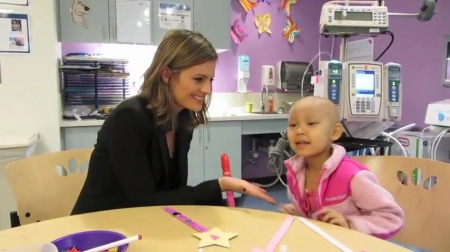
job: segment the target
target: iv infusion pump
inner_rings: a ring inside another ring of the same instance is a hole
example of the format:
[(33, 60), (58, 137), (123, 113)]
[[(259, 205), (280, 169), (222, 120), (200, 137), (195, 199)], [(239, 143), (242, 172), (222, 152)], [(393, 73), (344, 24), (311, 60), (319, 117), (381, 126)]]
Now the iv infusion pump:
[(388, 30), (389, 26), (389, 14), (386, 6), (354, 6), (331, 4), (324, 4), (322, 8), (320, 20), (320, 34), (325, 35), (376, 35)]
[(385, 64), (379, 62), (365, 61), (351, 61), (343, 63), (336, 61), (329, 61), (322, 64), (322, 70), (321, 83), (315, 84), (324, 86), (314, 88), (314, 96), (324, 96), (331, 100), (339, 109), (342, 121), (399, 121), (401, 118), (401, 66), (396, 63), (391, 63)]

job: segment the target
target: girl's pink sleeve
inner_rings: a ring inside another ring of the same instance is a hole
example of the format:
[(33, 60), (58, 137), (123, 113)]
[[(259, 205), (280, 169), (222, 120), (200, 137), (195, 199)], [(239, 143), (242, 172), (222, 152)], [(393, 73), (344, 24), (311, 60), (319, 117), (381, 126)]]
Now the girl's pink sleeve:
[(358, 208), (360, 208), (362, 215), (351, 215), (346, 217), (352, 229), (375, 236), (382, 239), (387, 239), (393, 236), (400, 231), (403, 226), (404, 220), (404, 213), (393, 197), (389, 192), (379, 185), (378, 180), (372, 172), (364, 170), (357, 173), (351, 181), (351, 190), (352, 198)]

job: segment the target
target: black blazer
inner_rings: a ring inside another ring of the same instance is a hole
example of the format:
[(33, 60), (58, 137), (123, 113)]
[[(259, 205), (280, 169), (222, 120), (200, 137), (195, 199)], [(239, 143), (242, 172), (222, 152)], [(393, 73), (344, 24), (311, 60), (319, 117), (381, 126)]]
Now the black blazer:
[[(97, 142), (91, 156), (87, 178), (72, 212), (72, 215), (112, 209), (145, 206), (168, 205), (223, 205), (222, 196), (218, 180), (206, 181), (194, 187), (187, 186), (188, 157), (193, 131), (180, 126), (175, 135), (175, 153), (173, 159), (170, 159), (164, 130), (155, 126), (153, 112), (147, 108), (145, 99), (139, 96), (135, 96), (124, 101), (116, 107), (106, 120), (98, 133)], [(188, 111), (181, 111), (178, 116), (181, 121), (188, 116)]]

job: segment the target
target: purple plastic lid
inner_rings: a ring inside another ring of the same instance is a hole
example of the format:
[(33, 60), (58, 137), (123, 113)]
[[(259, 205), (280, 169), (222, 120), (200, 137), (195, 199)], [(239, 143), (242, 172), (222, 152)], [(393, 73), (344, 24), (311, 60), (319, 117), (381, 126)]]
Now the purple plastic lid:
[[(53, 244), (57, 247), (58, 251), (66, 250), (70, 249), (74, 246), (80, 250), (83, 251), (90, 249), (110, 243), (121, 240), (126, 238), (126, 236), (120, 233), (112, 231), (102, 230), (94, 230), (92, 231), (88, 231), (71, 234), (57, 239), (51, 242)], [(127, 244), (118, 247), (118, 252), (124, 252), (128, 250), (129, 245)]]

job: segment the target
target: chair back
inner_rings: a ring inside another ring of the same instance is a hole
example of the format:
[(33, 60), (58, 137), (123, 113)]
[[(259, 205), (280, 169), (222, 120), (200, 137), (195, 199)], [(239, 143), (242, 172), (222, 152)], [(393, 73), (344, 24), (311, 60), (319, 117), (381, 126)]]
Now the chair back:
[(21, 225), (60, 217), (69, 216), (76, 201), (86, 178), (89, 161), (93, 149), (76, 149), (39, 155), (26, 158), (11, 162), (6, 165), (6, 175), (14, 196), (16, 200), (18, 213)]
[(420, 248), (438, 252), (446, 252), (450, 251), (450, 216), (450, 164), (442, 162), (425, 159), (400, 156), (357, 156), (352, 158), (362, 163), (376, 175), (381, 185), (392, 194), (405, 213), (405, 222), (403, 228), (393, 239), (399, 242)]

